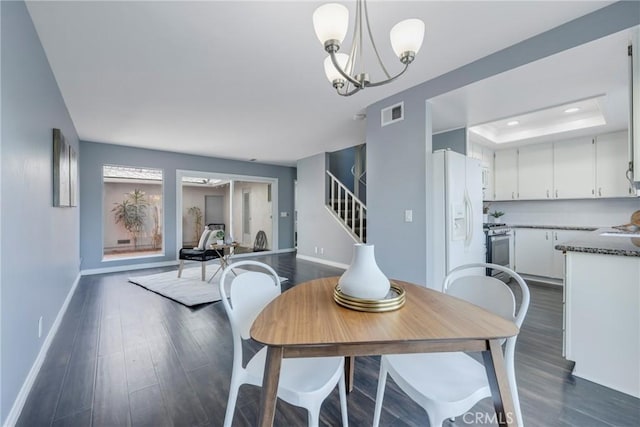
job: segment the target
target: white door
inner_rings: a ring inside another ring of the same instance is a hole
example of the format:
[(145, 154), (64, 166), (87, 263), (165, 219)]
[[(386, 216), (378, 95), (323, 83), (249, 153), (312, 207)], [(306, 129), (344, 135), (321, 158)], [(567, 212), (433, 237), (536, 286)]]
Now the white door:
[(446, 216), (446, 225), (447, 231), (446, 244), (447, 246), (445, 274), (454, 268), (465, 263), (467, 247), (467, 232), (468, 228), (467, 217), (466, 174), (466, 157), (455, 152), (447, 151), (445, 155), (446, 162), (445, 166)]
[(548, 199), (552, 198), (553, 184), (553, 148), (552, 144), (534, 144), (519, 149), (518, 158), (518, 199), (525, 200)]
[(593, 198), (595, 195), (595, 165), (594, 140), (590, 137), (554, 142), (554, 197), (558, 199), (585, 198)]
[(598, 136), (596, 142), (596, 197), (626, 197), (631, 195), (629, 182), (626, 177), (626, 172), (629, 166), (628, 143), (628, 138), (627, 131), (624, 131)]
[(494, 186), (495, 200), (512, 200), (517, 198), (518, 184), (518, 174), (517, 165), (518, 155), (516, 149), (495, 151), (494, 166)]
[[(485, 235), (483, 229), (483, 222), (482, 207), (483, 203), (482, 180), (482, 166), (480, 161), (467, 158), (466, 163), (466, 175), (467, 229), (467, 235), (465, 245), (465, 255), (464, 264), (486, 262)], [(480, 270), (471, 273), (483, 274)]]
[(519, 229), (515, 230), (515, 268), (518, 273), (548, 277), (552, 276), (553, 255), (552, 252), (553, 236), (551, 230), (537, 229)]

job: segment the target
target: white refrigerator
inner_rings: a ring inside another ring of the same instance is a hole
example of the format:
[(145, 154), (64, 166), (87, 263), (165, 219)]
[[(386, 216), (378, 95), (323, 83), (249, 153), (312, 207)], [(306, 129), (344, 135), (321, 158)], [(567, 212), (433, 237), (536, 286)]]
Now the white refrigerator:
[[(482, 171), (480, 161), (449, 150), (439, 150), (433, 153), (433, 216), (432, 275), (427, 287), (442, 291), (443, 279), (450, 270), (461, 265), (486, 261), (485, 237), (482, 220)], [(483, 269), (469, 270), (469, 274), (483, 274)]]

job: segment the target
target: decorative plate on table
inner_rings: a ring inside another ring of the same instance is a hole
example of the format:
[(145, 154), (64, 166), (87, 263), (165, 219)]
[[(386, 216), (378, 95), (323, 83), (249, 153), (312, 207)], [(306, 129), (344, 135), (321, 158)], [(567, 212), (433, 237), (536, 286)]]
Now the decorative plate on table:
[(359, 298), (344, 294), (341, 290), (339, 284), (336, 285), (333, 296), (336, 303), (346, 308), (358, 311), (369, 312), (386, 312), (396, 310), (402, 307), (406, 300), (405, 290), (400, 286), (392, 281), (391, 282), (391, 287), (389, 292), (385, 298), (377, 300)]

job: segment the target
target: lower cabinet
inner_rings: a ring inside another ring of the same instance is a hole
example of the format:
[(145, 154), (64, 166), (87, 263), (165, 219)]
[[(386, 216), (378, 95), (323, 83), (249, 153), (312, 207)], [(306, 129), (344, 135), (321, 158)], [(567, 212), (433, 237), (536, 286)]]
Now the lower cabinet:
[(571, 240), (578, 239), (591, 231), (576, 230), (538, 229), (518, 228), (515, 231), (514, 247), (515, 251), (515, 269), (518, 273), (562, 280), (564, 276), (564, 254), (560, 251), (556, 250), (555, 246)]

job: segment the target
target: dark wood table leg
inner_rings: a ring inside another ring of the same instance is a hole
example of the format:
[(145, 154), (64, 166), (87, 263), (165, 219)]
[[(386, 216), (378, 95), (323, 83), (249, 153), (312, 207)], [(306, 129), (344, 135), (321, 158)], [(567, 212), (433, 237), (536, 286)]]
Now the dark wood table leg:
[(499, 340), (490, 340), (488, 343), (489, 349), (482, 352), (485, 367), (492, 395), (492, 398), (498, 420), (499, 426), (517, 426), (521, 425), (517, 418), (506, 372), (502, 350)]
[(345, 369), (345, 380), (346, 390), (349, 394), (353, 389), (354, 383), (355, 361), (355, 356), (345, 356), (344, 371)]
[(269, 346), (267, 351), (261, 396), (259, 422), (259, 426), (264, 427), (271, 427), (273, 424), (276, 403), (279, 378), (283, 352), (283, 347), (273, 347)]

